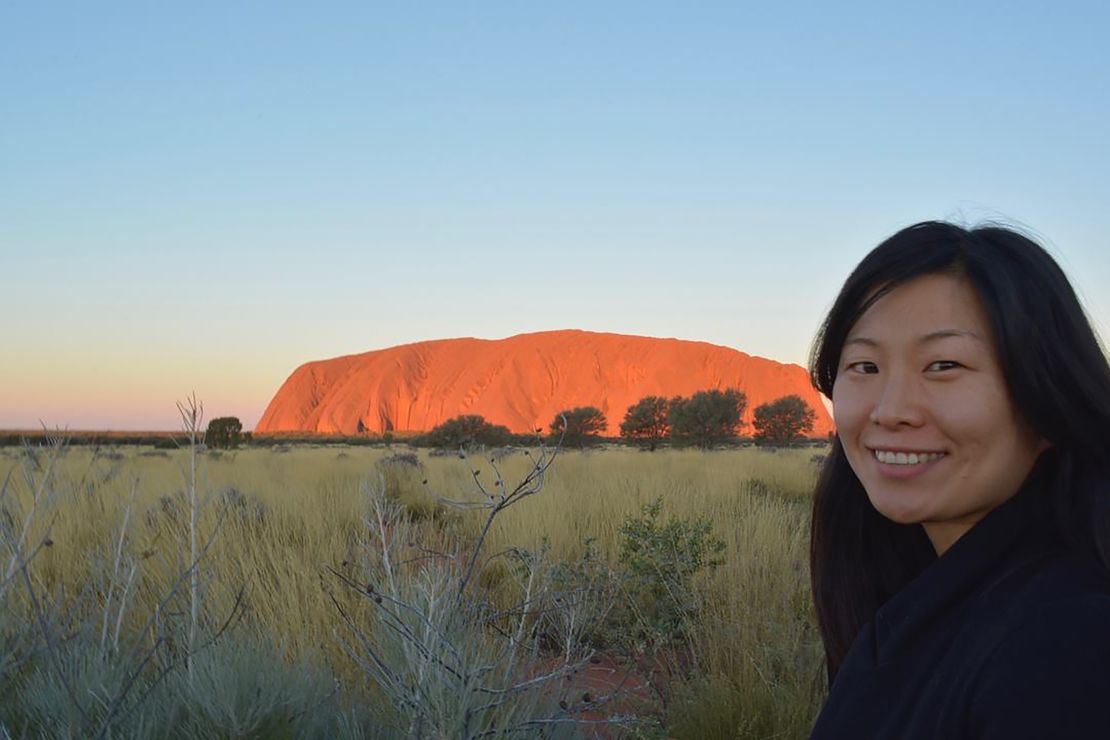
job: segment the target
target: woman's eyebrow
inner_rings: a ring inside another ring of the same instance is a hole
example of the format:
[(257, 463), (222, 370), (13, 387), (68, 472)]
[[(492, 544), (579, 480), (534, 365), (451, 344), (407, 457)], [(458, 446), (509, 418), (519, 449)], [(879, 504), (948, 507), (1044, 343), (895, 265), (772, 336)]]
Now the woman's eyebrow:
[[(926, 334), (917, 340), (918, 344), (923, 344), (949, 338), (968, 338), (980, 342), (984, 340), (976, 333), (968, 330), (950, 329), (943, 329)], [(871, 348), (876, 348), (880, 346), (880, 342), (873, 338), (865, 336), (852, 336), (845, 340), (844, 346), (859, 345)]]
[(918, 339), (922, 344), (948, 338), (968, 338), (978, 342), (983, 342), (983, 339), (977, 333), (967, 330), (947, 329), (931, 332)]

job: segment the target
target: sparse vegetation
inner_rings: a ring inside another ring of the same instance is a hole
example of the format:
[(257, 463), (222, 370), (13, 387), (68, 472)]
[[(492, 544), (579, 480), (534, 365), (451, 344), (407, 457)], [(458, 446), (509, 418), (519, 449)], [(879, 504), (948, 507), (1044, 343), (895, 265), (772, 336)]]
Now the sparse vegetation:
[(725, 545), (713, 532), (712, 522), (706, 516), (694, 519), (671, 517), (664, 522), (662, 515), (663, 498), (659, 498), (642, 507), (640, 515), (626, 518), (620, 529), (619, 563), (626, 569), (628, 578), (625, 605), (633, 610), (634, 618), (623, 620), (638, 629), (629, 636), (638, 641), (650, 652), (661, 646), (673, 649), (677, 640), (684, 638), (700, 606), (701, 597), (694, 587), (695, 580), (703, 570), (712, 571), (722, 564)]
[(757, 443), (775, 446), (788, 446), (799, 440), (803, 435), (812, 431), (815, 420), (815, 412), (798, 395), (789, 395), (761, 405), (755, 409), (753, 420)]
[(479, 415), (461, 415), (442, 423), (426, 434), (413, 441), (418, 444), (453, 450), (465, 449), (469, 450), (481, 446), (495, 446), (508, 444), (513, 435), (507, 427), (490, 423)]
[(647, 445), (650, 450), (654, 451), (659, 443), (668, 437), (670, 433), (669, 415), (670, 411), (670, 400), (657, 396), (646, 396), (628, 409), (620, 427), (621, 436)]
[(747, 404), (746, 394), (736, 389), (718, 390), (714, 389), (696, 392), (689, 398), (675, 398), (670, 401), (668, 418), (672, 440), (678, 443), (706, 447), (736, 439), (743, 423), (742, 417)]
[(204, 435), (204, 441), (208, 447), (219, 449), (233, 449), (239, 446), (242, 440), (242, 425), (238, 417), (217, 417), (210, 421)]
[[(594, 726), (574, 721), (610, 716), (632, 732), (646, 734), (653, 725), (668, 737), (805, 737), (820, 697), (820, 652), (808, 605), (804, 536), (815, 469), (808, 450), (664, 450), (649, 457), (617, 448), (590, 455), (565, 454), (547, 471), (542, 492), (487, 519), (493, 501), (535, 470), (538, 449), (464, 460), (403, 448), (335, 447), (250, 448), (216, 459), (199, 456), (194, 479), (187, 447), (147, 456), (139, 448), (29, 448), (0, 454), (0, 542), (7, 577), (0, 586), (0, 722), (12, 736), (397, 737), (412, 732), (413, 717), (422, 716), (419, 733), (458, 736), (520, 725), (588, 736)], [(405, 605), (392, 629), (382, 608), (391, 598)], [(443, 497), (484, 504), (478, 511), (447, 507)], [(402, 667), (393, 690), (383, 683), (383, 667)], [(671, 601), (635, 598), (661, 588)], [(549, 680), (496, 694), (545, 675)], [(197, 533), (196, 558), (190, 557), (192, 531)]]
[(604, 413), (598, 408), (590, 406), (567, 409), (558, 413), (549, 426), (552, 439), (561, 439), (564, 445), (580, 448), (588, 444), (596, 443), (607, 428), (608, 422)]

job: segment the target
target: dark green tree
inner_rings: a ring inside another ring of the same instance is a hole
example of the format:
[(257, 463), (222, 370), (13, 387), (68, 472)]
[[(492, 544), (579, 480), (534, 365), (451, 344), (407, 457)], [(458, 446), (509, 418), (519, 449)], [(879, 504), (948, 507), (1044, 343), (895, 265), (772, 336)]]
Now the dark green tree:
[(433, 446), (450, 449), (469, 448), (482, 445), (495, 446), (507, 444), (511, 439), (511, 432), (507, 427), (490, 423), (479, 415), (460, 415), (442, 423), (429, 432), (425, 438), (426, 442)]
[(816, 414), (798, 395), (789, 395), (761, 405), (755, 409), (753, 423), (757, 443), (775, 446), (788, 446), (813, 429)]
[(565, 410), (556, 415), (549, 427), (552, 438), (558, 438), (562, 435), (563, 445), (582, 447), (588, 443), (595, 441), (607, 429), (608, 423), (604, 413), (596, 407), (588, 406)]
[(709, 447), (715, 444), (736, 439), (743, 423), (742, 416), (747, 404), (746, 394), (737, 389), (698, 391), (689, 398), (675, 398), (670, 401), (669, 419), (671, 438), (678, 443)]
[(242, 425), (238, 417), (219, 417), (211, 420), (208, 425), (205, 434), (205, 442), (208, 447), (219, 449), (232, 449), (237, 447), (242, 439)]
[(670, 400), (657, 396), (648, 396), (643, 398), (627, 410), (625, 417), (620, 426), (620, 433), (622, 437), (646, 443), (653, 452), (660, 441), (666, 438), (670, 430), (669, 421)]

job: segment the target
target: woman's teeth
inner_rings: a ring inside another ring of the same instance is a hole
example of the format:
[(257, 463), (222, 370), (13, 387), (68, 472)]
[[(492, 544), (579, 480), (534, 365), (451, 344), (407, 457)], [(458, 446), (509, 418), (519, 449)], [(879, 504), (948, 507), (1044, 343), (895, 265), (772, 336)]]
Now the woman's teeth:
[(929, 462), (940, 459), (946, 453), (911, 453), (876, 450), (874, 452), (875, 456), (880, 462), (888, 464), (905, 465), (914, 465)]

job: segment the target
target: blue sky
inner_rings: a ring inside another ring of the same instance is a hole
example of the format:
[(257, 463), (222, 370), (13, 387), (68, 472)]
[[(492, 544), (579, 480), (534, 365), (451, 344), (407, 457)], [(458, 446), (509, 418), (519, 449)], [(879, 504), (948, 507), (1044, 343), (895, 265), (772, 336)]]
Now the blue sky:
[(804, 363), (812, 335), (843, 277), (870, 247), (899, 227), (926, 218), (1003, 220), (1037, 233), (1072, 277), (1101, 333), (1110, 331), (1110, 147), (1110, 54), (1104, 41), (1110, 10), (1097, 3), (937, 3), (904, 8), (888, 3), (671, 4), (641, 3), (350, 3), (281, 8), (271, 4), (6, 4), (0, 7), (0, 342), (0, 427), (174, 428), (174, 401), (195, 389), (211, 415), (235, 414), (251, 426), (287, 374), (304, 361), (445, 336), (497, 337), (558, 327), (702, 339), (786, 362)]

